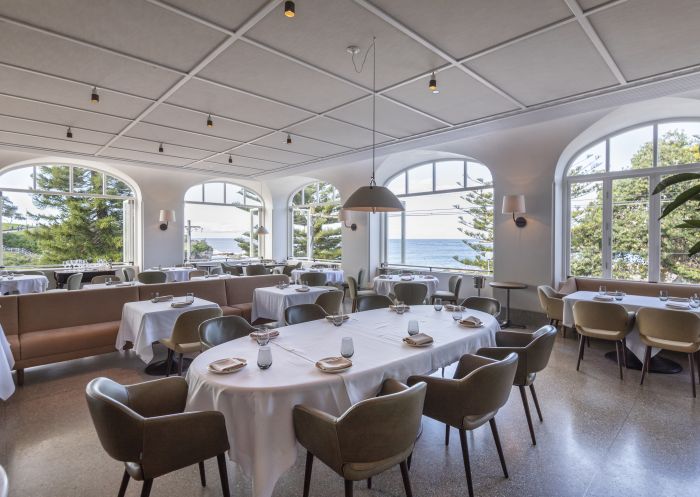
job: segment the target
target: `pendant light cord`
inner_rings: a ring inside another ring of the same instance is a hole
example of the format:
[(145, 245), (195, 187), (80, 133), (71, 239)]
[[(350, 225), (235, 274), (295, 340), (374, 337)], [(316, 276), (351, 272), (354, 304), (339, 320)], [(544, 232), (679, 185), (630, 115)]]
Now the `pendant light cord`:
[(370, 183), (370, 187), (376, 186), (375, 173), (375, 165), (376, 131), (376, 37), (373, 37), (372, 47), (373, 51), (373, 72), (372, 95), (372, 174)]

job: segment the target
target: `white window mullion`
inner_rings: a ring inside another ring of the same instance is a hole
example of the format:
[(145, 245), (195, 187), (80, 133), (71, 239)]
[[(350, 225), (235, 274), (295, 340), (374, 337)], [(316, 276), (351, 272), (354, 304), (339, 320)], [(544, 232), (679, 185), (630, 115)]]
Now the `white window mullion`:
[(660, 252), (661, 248), (660, 237), (660, 230), (661, 200), (660, 195), (651, 195), (654, 189), (660, 181), (660, 174), (655, 174), (649, 177), (649, 196), (650, 194), (648, 224), (649, 234), (649, 244), (648, 248), (649, 254), (649, 269), (648, 280), (652, 282), (660, 282)]
[(602, 274), (604, 278), (611, 278), (612, 272), (612, 197), (612, 180), (608, 179), (603, 182), (603, 215), (602, 238)]

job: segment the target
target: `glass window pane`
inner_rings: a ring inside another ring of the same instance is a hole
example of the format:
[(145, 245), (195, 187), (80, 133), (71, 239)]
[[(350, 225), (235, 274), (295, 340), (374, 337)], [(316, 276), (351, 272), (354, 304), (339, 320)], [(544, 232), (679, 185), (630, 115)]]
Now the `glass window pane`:
[(204, 183), (204, 201), (208, 203), (217, 203), (224, 204), (224, 183)]
[[(661, 281), (669, 283), (700, 283), (700, 257), (688, 257), (688, 251), (698, 240), (697, 230), (680, 228), (676, 227), (685, 220), (697, 218), (697, 204), (686, 204), (660, 220), (661, 238), (661, 253), (660, 257)], [(700, 181), (691, 181), (671, 186), (661, 193), (661, 204), (662, 210), (679, 194), (686, 189), (699, 184)]]
[(408, 193), (432, 192), (433, 187), (433, 163), (428, 163), (408, 170)]
[(32, 189), (33, 189), (33, 167), (27, 167), (12, 170), (4, 173), (0, 177), (0, 188)]
[(243, 205), (243, 198), (242, 187), (227, 183), (225, 184), (226, 198), (226, 203), (228, 204)]
[(303, 205), (302, 199), (303, 195), (303, 190), (300, 190), (296, 192), (292, 198), (292, 205)]
[(406, 176), (404, 172), (394, 178), (387, 184), (387, 188), (392, 191), (396, 195), (402, 195), (406, 194)]
[(325, 205), (322, 207), (313, 208), (312, 238), (312, 257), (325, 260), (337, 260), (341, 258), (341, 226), (338, 217), (340, 206), (336, 205)]
[(460, 197), (460, 201), (456, 206), (461, 213), (458, 216), (458, 230), (463, 235), (461, 251), (454, 259), (470, 269), (493, 272), (493, 247), (494, 195), (492, 187), (482, 189), (465, 191)]
[(567, 174), (570, 176), (594, 174), (605, 172), (605, 142), (601, 142), (593, 146), (582, 152), (572, 161)]
[(603, 185), (601, 181), (595, 182), (578, 182), (569, 184), (570, 206), (570, 266), (569, 273), (573, 276), (602, 276), (602, 233), (603, 211)]
[(105, 175), (105, 193), (109, 195), (134, 196), (134, 192), (132, 190), (126, 183), (116, 178), (111, 176)]
[(312, 184), (308, 185), (304, 189), (304, 197), (303, 202), (307, 205), (312, 203), (317, 202), (317, 190), (318, 186), (316, 182)]
[(308, 257), (307, 243), (308, 239), (308, 229), (310, 213), (310, 209), (293, 209), (293, 221), (292, 244), (292, 253), (293, 257), (297, 257), (304, 258)]
[(37, 189), (46, 191), (69, 192), (69, 166), (36, 166), (36, 183)]
[(613, 171), (648, 168), (653, 166), (653, 126), (647, 126), (629, 131), (610, 138), (610, 170)]
[(258, 207), (262, 206), (262, 201), (259, 196), (255, 193), (247, 189), (244, 189), (243, 192), (245, 199), (246, 206), (258, 206)]
[(202, 202), (203, 198), (202, 197), (203, 185), (196, 185), (187, 190), (185, 197), (185, 201), (190, 202)]
[(435, 163), (436, 170), (435, 173), (435, 190), (449, 190), (461, 188), (464, 184), (464, 161), (441, 161)]
[(493, 183), (492, 177), (489, 169), (485, 165), (474, 162), (467, 162), (467, 187), (472, 187), (491, 186)]
[(326, 183), (319, 183), (318, 190), (318, 203), (331, 203), (337, 201), (337, 191), (333, 185)]
[(390, 264), (403, 264), (401, 249), (402, 230), (401, 229), (401, 220), (402, 216), (400, 212), (398, 213), (387, 213), (387, 262)]
[(93, 170), (84, 168), (74, 167), (73, 170), (73, 192), (99, 194), (103, 194), (102, 187), (103, 173)]
[(612, 277), (621, 279), (638, 280), (644, 280), (648, 278), (648, 206), (649, 194), (647, 177), (631, 178), (613, 180), (612, 187)]
[(700, 162), (700, 122), (678, 122), (674, 123), (658, 124), (658, 151), (659, 155), (658, 166), (670, 166), (697, 163)]

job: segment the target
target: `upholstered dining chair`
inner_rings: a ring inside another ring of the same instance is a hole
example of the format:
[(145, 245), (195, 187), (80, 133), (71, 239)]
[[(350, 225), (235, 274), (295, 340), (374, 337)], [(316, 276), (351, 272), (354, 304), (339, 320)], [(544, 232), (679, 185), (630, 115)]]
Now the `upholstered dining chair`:
[(285, 321), (288, 325), (298, 324), (315, 320), (324, 319), (327, 315), (326, 311), (320, 305), (313, 303), (315, 304), (300, 304), (291, 306), (286, 308), (284, 313)]
[(202, 277), (208, 275), (207, 271), (203, 270), (193, 270), (188, 273), (189, 280), (190, 279), (197, 277)]
[(384, 308), (388, 308), (393, 305), (393, 301), (387, 296), (383, 295), (370, 295), (360, 296), (357, 300), (357, 311), (361, 312), (371, 310)]
[(237, 265), (233, 265), (222, 262), (221, 265), (223, 272), (229, 274), (236, 276), (241, 276), (243, 275), (243, 271), (241, 266)]
[(178, 375), (181, 376), (183, 367), (183, 355), (201, 351), (200, 337), (198, 330), (201, 323), (210, 319), (222, 316), (222, 310), (217, 307), (215, 308), (204, 308), (187, 311), (179, 315), (175, 323), (170, 337), (159, 340), (161, 344), (167, 347), (168, 351), (166, 371), (166, 376), (170, 375), (174, 354), (179, 354), (178, 367)]
[(501, 360), (496, 360), (476, 355), (466, 354), (460, 359), (453, 379), (419, 375), (409, 377), (407, 383), (411, 386), (423, 381), (428, 385), (423, 414), (447, 425), (445, 444), (449, 444), (449, 427), (456, 427), (459, 431), (469, 496), (474, 496), (466, 431), (475, 429), (489, 422), (504, 475), (508, 479), (508, 472), (498, 433), (495, 417), (498, 411), (508, 400), (517, 369), (518, 357), (516, 353), (510, 353)]
[(257, 330), (246, 319), (240, 316), (232, 315), (212, 318), (202, 322), (199, 326), (198, 332), (200, 337), (201, 347), (203, 351), (229, 341), (247, 336)]
[(0, 464), (0, 497), (8, 497), (9, 489), (9, 484), (8, 480), (7, 475), (3, 467)]
[(132, 267), (123, 267), (122, 269), (121, 267), (122, 277), (123, 281), (128, 282), (136, 280), (136, 272), (134, 268)]
[(580, 335), (579, 346), (579, 352), (576, 370), (578, 371), (584, 355), (584, 342), (587, 337), (615, 342), (620, 379), (623, 379), (623, 364), (626, 368), (626, 337), (633, 327), (635, 318), (634, 312), (629, 312), (620, 304), (591, 301), (579, 301), (574, 304), (573, 309), (575, 328)]
[(566, 328), (563, 324), (563, 312), (564, 306), (563, 297), (564, 295), (557, 292), (551, 286), (545, 285), (541, 285), (537, 287), (540, 304), (542, 309), (546, 314), (547, 318), (550, 319), (550, 324), (561, 328), (563, 336), (566, 337)]
[(118, 276), (114, 275), (96, 275), (98, 276), (94, 276), (91, 280), (91, 284), (102, 284), (107, 282), (108, 281), (119, 281), (120, 279)]
[(397, 465), (400, 467), (406, 496), (412, 497), (407, 461), (413, 450), (420, 423), (426, 391), (425, 384), (421, 382), (409, 387), (393, 379), (388, 379), (383, 384), (379, 396), (356, 403), (340, 416), (336, 417), (314, 408), (298, 405), (294, 407), (293, 418), (295, 433), (299, 442), (307, 451), (303, 496), (308, 497), (314, 457), (318, 458), (345, 480), (345, 497), (353, 497), (353, 482), (368, 479)]
[(209, 274), (214, 275), (220, 275), (224, 274), (222, 267), (213, 267), (209, 269)]
[(360, 290), (357, 281), (353, 276), (349, 276), (345, 279), (348, 285), (348, 289), (352, 303), (351, 311), (353, 312), (357, 311), (358, 307), (358, 299), (362, 297), (378, 295), (372, 290)]
[(264, 265), (260, 264), (252, 264), (245, 267), (245, 276), (253, 276), (264, 275), (268, 274), (268, 272)]
[(69, 276), (66, 281), (64, 288), (70, 291), (76, 290), (80, 290), (82, 283), (83, 273), (76, 273)]
[(137, 278), (140, 283), (145, 284), (161, 284), (167, 282), (167, 274), (163, 271), (146, 271), (138, 273)]
[(296, 269), (300, 269), (301, 267), (301, 262), (300, 262), (296, 264), (286, 264), (282, 270), (282, 274), (283, 274), (291, 278), (292, 276), (292, 272)]
[(499, 315), (501, 311), (501, 303), (496, 299), (487, 297), (473, 296), (472, 297), (468, 297), (463, 300), (460, 305), (466, 308), (481, 311), (489, 314), (495, 317)]
[(452, 302), (456, 304), (459, 297), (459, 293), (461, 288), (462, 275), (454, 275), (449, 277), (448, 284), (448, 290), (439, 290), (434, 293), (431, 297), (431, 303), (437, 298), (441, 298), (443, 302)]
[(130, 479), (144, 482), (140, 497), (149, 497), (154, 478), (198, 463), (202, 487), (206, 485), (204, 461), (216, 456), (224, 497), (230, 497), (225, 457), (229, 446), (224, 416), (219, 411), (184, 412), (188, 389), (187, 381), (178, 377), (164, 378), (133, 385), (122, 385), (108, 378), (100, 377), (92, 380), (86, 387), (86, 397), (89, 411), (102, 446), (109, 456), (124, 463), (125, 469), (117, 497), (124, 497)]
[(315, 303), (320, 306), (324, 309), (326, 313), (331, 314), (338, 314), (344, 312), (341, 308), (342, 303), (343, 299), (343, 292), (339, 290), (333, 290), (326, 292), (319, 295), (316, 300)]
[(555, 327), (551, 325), (542, 327), (532, 334), (523, 332), (501, 331), (496, 333), (496, 347), (480, 348), (476, 354), (495, 359), (502, 359), (510, 353), (516, 353), (518, 357), (518, 363), (513, 385), (518, 387), (521, 397), (533, 445), (537, 445), (525, 387), (529, 387), (540, 422), (544, 422), (534, 385), (536, 374), (547, 366), (554, 344), (557, 331)]
[(305, 285), (310, 286), (325, 286), (327, 279), (327, 275), (322, 272), (307, 272), (301, 274), (299, 278), (300, 282)]
[(396, 283), (393, 288), (393, 292), (396, 297), (396, 300), (403, 302), (408, 305), (420, 305), (424, 303), (426, 298), (428, 289), (426, 285), (422, 283), (408, 282), (402, 282), (400, 283)]
[(693, 398), (696, 398), (695, 373), (695, 368), (698, 367), (698, 382), (700, 382), (700, 317), (695, 313), (667, 309), (643, 308), (637, 312), (636, 320), (642, 342), (646, 345), (645, 359), (643, 365), (640, 385), (644, 383), (646, 373), (648, 373), (652, 347), (685, 354), (688, 356)]

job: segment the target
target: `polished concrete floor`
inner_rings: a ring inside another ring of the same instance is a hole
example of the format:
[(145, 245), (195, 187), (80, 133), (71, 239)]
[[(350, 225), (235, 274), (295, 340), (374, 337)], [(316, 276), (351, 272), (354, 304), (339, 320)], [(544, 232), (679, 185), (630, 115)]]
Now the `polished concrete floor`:
[[(548, 369), (539, 375), (536, 383), (545, 421), (536, 423), (537, 445), (532, 447), (518, 391), (514, 389), (507, 405), (498, 413), (497, 420), (511, 477), (504, 480), (488, 426), (469, 435), (476, 496), (607, 496), (626, 497), (699, 495), (700, 480), (700, 401), (692, 399), (688, 372), (676, 375), (651, 375), (643, 387), (639, 385), (640, 372), (628, 370), (624, 381), (619, 381), (616, 365), (602, 357), (610, 347), (602, 343), (593, 343), (579, 372), (575, 372), (576, 340), (559, 337)], [(107, 376), (124, 383), (146, 380), (141, 362), (131, 354), (116, 353), (28, 370), (25, 385), (8, 402), (0, 402), (0, 463), (7, 468), (11, 482), (10, 497), (116, 496), (123, 468), (103, 452), (91, 423), (84, 398), (84, 385), (95, 376)], [(444, 427), (426, 418), (422, 435), (416, 445), (411, 476), (415, 496), (467, 496), (458, 436), (454, 431), (450, 447), (443, 446)], [(196, 466), (156, 479), (151, 496), (221, 496), (215, 461), (207, 462), (209, 488), (200, 487)], [(358, 482), (355, 487), (357, 496), (404, 496), (398, 468), (375, 478), (372, 491)], [(320, 497), (343, 496), (342, 480), (317, 462), (314, 469), (310, 495)], [(277, 482), (275, 497), (296, 496), (302, 493), (303, 457), (298, 457), (297, 464)], [(250, 496), (250, 482), (229, 462), (232, 496)], [(127, 496), (139, 496), (140, 483), (132, 483)]]

